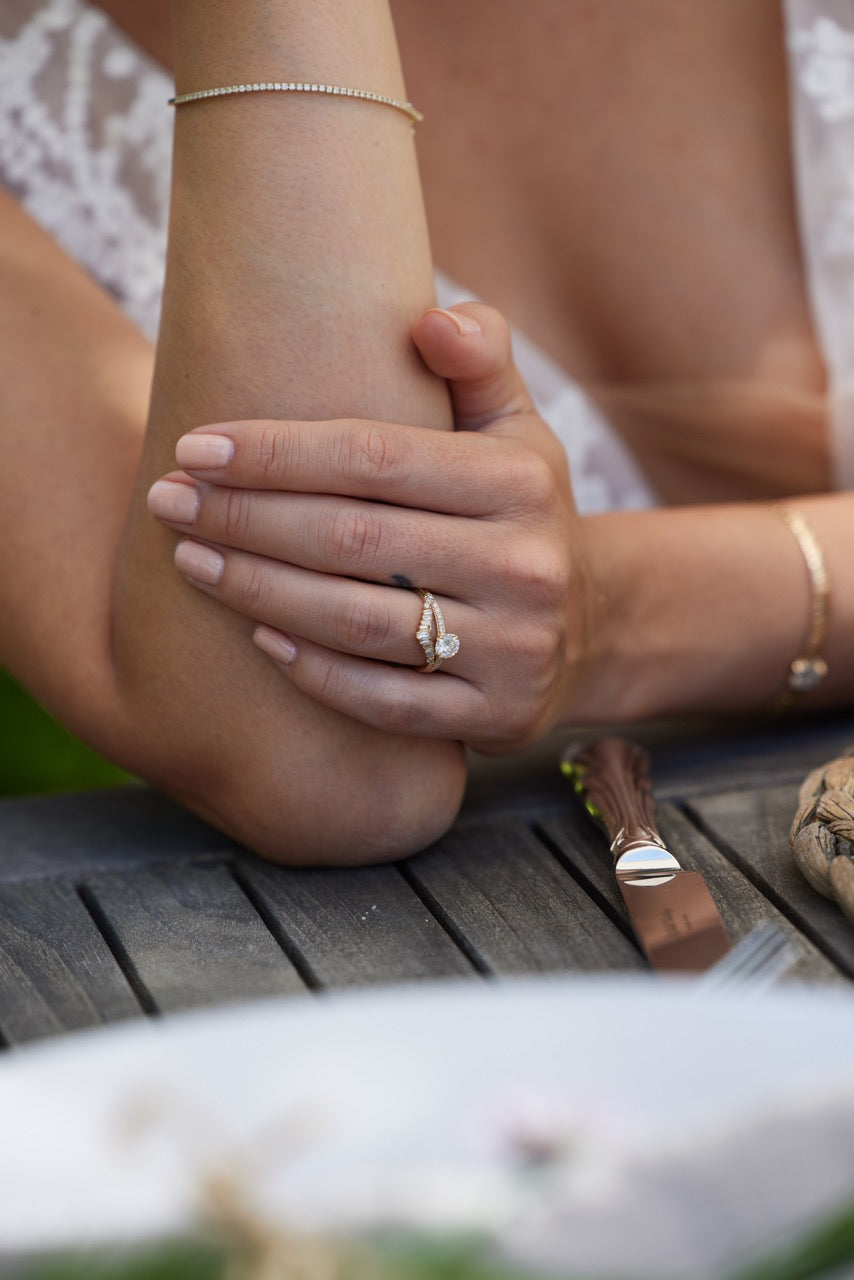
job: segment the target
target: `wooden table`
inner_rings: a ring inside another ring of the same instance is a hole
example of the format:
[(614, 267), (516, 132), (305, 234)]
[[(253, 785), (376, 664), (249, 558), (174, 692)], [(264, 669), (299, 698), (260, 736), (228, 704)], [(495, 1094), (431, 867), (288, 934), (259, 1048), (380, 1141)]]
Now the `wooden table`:
[[(0, 1039), (6, 1045), (106, 1022), (270, 995), (430, 979), (481, 980), (534, 972), (642, 969), (644, 962), (633, 942), (613, 882), (605, 841), (577, 804), (556, 768), (565, 735), (520, 758), (477, 767), (459, 821), (446, 837), (421, 854), (398, 863), (361, 869), (287, 870), (265, 864), (152, 790), (138, 787), (0, 803)], [(678, 857), (704, 874), (736, 939), (765, 917), (781, 921), (796, 943), (800, 958), (791, 976), (837, 984), (854, 978), (854, 926), (808, 886), (792, 862), (787, 839), (799, 782), (808, 770), (854, 744), (854, 714), (843, 717), (759, 727), (644, 731), (652, 752), (661, 831)]]

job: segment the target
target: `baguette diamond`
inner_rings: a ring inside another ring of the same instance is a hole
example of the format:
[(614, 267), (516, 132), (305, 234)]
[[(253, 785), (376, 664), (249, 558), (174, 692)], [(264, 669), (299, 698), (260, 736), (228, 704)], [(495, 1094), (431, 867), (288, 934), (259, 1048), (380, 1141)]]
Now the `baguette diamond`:
[(437, 670), (443, 661), (456, 655), (461, 647), (458, 635), (446, 631), (443, 613), (433, 593), (416, 588), (423, 601), (421, 616), (415, 636), (423, 651), (427, 664), (419, 669), (425, 673)]

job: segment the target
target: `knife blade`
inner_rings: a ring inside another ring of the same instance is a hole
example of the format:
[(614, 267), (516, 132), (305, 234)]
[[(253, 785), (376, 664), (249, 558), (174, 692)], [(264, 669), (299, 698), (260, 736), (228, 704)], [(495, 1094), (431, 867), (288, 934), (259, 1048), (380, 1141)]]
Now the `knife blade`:
[(733, 947), (714, 901), (700, 873), (684, 869), (665, 845), (656, 825), (647, 751), (637, 745), (617, 737), (606, 737), (563, 753), (561, 769), (584, 799), (588, 812), (603, 823), (610, 837), (617, 884), (638, 941), (652, 967), (660, 971), (700, 972), (708, 969)]

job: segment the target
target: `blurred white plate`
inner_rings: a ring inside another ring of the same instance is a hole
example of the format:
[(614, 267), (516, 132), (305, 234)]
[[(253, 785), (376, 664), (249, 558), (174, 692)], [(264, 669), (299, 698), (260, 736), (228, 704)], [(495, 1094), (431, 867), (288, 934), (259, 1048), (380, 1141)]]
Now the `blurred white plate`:
[[(426, 985), (261, 1003), (84, 1033), (20, 1050), (0, 1058), (0, 1252), (160, 1234), (192, 1224), (211, 1173), (227, 1176), (256, 1213), (274, 1222), (360, 1228), (391, 1222), (442, 1229), (484, 1227), (525, 1263), (557, 1266), (567, 1274), (703, 1275), (815, 1219), (854, 1193), (854, 993), (849, 989), (788, 988), (756, 999), (696, 994), (690, 982), (601, 977)], [(533, 1171), (525, 1153), (552, 1154)]]

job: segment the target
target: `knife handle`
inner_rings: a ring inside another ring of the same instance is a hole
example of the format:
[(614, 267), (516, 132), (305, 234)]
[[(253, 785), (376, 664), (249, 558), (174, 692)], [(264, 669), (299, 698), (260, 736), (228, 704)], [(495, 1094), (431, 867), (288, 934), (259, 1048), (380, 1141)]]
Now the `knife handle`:
[(656, 846), (672, 861), (667, 864), (674, 869), (679, 865), (666, 850), (656, 825), (649, 771), (649, 754), (638, 745), (617, 737), (605, 737), (593, 741), (577, 752), (571, 748), (563, 760), (563, 771), (574, 779), (585, 794), (588, 806), (602, 820), (612, 841), (611, 848), (618, 866), (621, 856), (634, 849)]

